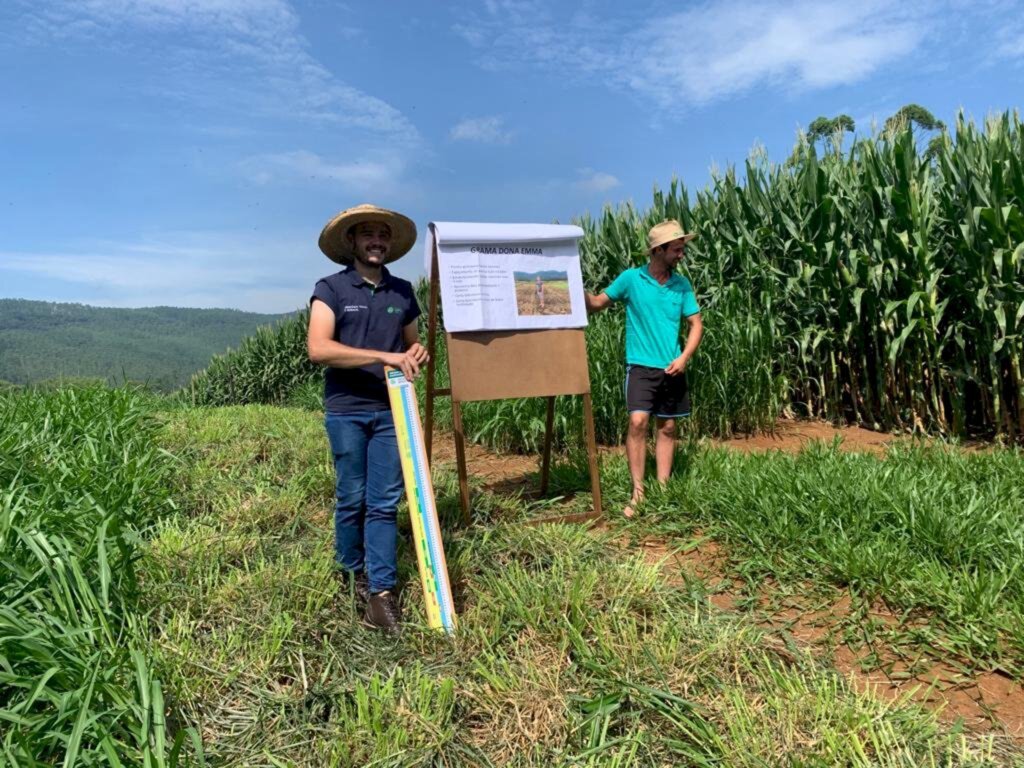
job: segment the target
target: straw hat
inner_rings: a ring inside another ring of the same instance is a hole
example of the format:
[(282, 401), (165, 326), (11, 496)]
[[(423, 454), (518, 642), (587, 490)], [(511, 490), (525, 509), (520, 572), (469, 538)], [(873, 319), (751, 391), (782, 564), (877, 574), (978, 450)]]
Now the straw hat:
[(332, 218), (325, 226), (320, 235), (318, 244), (322, 252), (335, 262), (345, 265), (351, 265), (354, 260), (354, 252), (351, 244), (346, 235), (352, 227), (364, 222), (379, 222), (388, 225), (391, 231), (391, 239), (390, 252), (385, 263), (393, 262), (405, 255), (415, 243), (417, 234), (414, 222), (402, 214), (369, 204), (362, 204), (357, 206), (344, 210)]
[(673, 241), (681, 239), (684, 243), (696, 238), (696, 233), (685, 233), (677, 220), (666, 220), (656, 225), (650, 229), (648, 237), (649, 246), (649, 250), (653, 250), (660, 246)]

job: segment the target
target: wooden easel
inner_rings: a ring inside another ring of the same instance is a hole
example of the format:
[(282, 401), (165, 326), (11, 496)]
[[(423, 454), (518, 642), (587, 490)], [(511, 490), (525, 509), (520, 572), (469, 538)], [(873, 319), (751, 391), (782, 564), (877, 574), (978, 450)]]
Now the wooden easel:
[(471, 512), (461, 402), (530, 397), (547, 397), (547, 408), (541, 472), (540, 494), (548, 493), (555, 399), (559, 395), (582, 395), (593, 504), (591, 512), (541, 519), (531, 523), (588, 521), (601, 515), (601, 492), (585, 342), (583, 329), (553, 329), (522, 331), (483, 331), (446, 334), (450, 380), (450, 388), (436, 388), (436, 355), (440, 285), (437, 245), (435, 240), (431, 262), (428, 325), (428, 351), (430, 356), (427, 368), (425, 418), (425, 439), (428, 464), (432, 459), (434, 398), (451, 396), (456, 455), (462, 513), (465, 525), (471, 521)]

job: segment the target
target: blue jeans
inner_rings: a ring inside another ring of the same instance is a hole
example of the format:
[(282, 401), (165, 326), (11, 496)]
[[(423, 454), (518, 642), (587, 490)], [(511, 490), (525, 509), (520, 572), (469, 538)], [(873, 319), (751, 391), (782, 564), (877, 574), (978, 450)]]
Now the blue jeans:
[(336, 504), (334, 516), (336, 562), (343, 568), (354, 573), (366, 572), (371, 592), (390, 590), (396, 586), (397, 570), (396, 540), (397, 532), (397, 507), (403, 491), (403, 479), (393, 417), (390, 410), (326, 413), (325, 425), (334, 459), (336, 474)]

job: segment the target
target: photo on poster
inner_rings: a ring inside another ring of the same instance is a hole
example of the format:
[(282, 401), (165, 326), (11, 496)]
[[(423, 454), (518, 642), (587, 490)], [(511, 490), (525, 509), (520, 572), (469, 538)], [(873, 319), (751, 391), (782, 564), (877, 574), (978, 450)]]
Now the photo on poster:
[(521, 316), (572, 315), (572, 306), (568, 275), (565, 270), (542, 270), (533, 272), (515, 271), (514, 276), (516, 294), (517, 314)]

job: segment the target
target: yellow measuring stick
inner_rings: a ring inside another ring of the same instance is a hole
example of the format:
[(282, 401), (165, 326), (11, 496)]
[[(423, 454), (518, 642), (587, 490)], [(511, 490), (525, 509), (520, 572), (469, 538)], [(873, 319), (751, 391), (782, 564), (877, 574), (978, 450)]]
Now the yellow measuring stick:
[(436, 512), (434, 493), (425, 448), (415, 389), (399, 369), (386, 367), (386, 375), (389, 397), (395, 425), (419, 570), (429, 627), (452, 633), (455, 629), (456, 619), (441, 535)]

